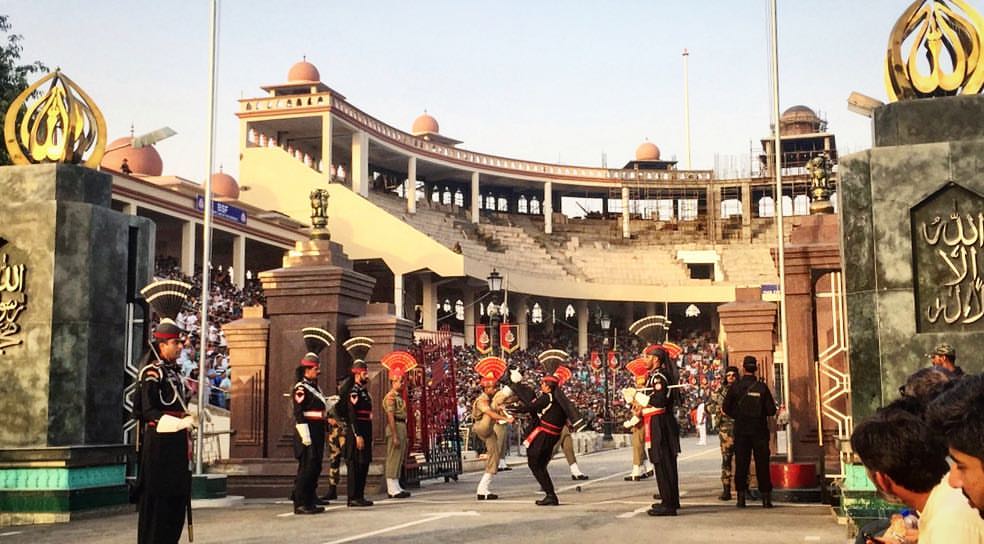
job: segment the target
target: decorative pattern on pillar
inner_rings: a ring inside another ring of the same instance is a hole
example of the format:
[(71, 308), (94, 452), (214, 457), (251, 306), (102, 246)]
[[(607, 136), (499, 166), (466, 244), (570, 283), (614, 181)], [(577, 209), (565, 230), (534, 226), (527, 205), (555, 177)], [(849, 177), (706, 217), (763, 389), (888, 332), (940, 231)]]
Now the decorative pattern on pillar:
[(622, 219), (622, 236), (627, 239), (631, 237), (629, 203), (629, 188), (622, 186), (621, 191)]
[(268, 337), (270, 322), (263, 318), (263, 308), (259, 306), (244, 308), (243, 318), (227, 324), (222, 327), (228, 343), (230, 358), (235, 361), (236, 369), (235, 378), (232, 383), (230, 414), (230, 427), (237, 430), (230, 440), (230, 458), (255, 458), (264, 457), (265, 430), (264, 425), (264, 399), (265, 395)]
[(544, 218), (544, 231), (547, 235), (552, 233), (553, 198), (552, 191), (552, 182), (547, 181), (544, 185), (544, 194), (542, 207)]
[(588, 330), (589, 314), (587, 301), (583, 300), (579, 300), (576, 304), (576, 311), (578, 322), (578, 354), (582, 356), (588, 353)]
[(480, 188), (480, 174), (477, 172), (473, 172), (471, 176), (471, 222), (477, 224), (480, 222), (481, 197)]
[(405, 194), (407, 202), (407, 213), (416, 213), (417, 189), (416, 164), (416, 157), (409, 157), (408, 162), (408, 170)]
[(351, 166), (352, 170), (351, 175), (352, 191), (362, 196), (368, 198), (369, 182), (369, 168), (368, 163), (369, 145), (368, 134), (361, 131), (353, 133), (352, 137), (351, 156), (352, 162)]

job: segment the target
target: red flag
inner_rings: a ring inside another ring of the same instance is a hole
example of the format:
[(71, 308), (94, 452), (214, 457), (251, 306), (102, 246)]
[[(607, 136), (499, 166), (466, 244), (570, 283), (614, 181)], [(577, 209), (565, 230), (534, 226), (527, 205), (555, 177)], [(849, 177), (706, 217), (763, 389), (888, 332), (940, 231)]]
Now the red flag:
[(499, 326), (500, 345), (503, 352), (507, 353), (511, 353), (518, 348), (518, 344), (516, 336), (516, 332), (518, 332), (518, 325), (509, 325), (508, 323), (504, 323)]
[(491, 339), (484, 324), (477, 324), (475, 327), (475, 346), (477, 351), (483, 355), (489, 353), (491, 350)]
[(617, 370), (619, 365), (615, 352), (608, 352), (607, 356), (607, 360), (608, 366), (611, 370)]
[(592, 369), (596, 372), (600, 371), (602, 367), (602, 363), (601, 362), (600, 357), (597, 351), (592, 351), (590, 355), (590, 365)]

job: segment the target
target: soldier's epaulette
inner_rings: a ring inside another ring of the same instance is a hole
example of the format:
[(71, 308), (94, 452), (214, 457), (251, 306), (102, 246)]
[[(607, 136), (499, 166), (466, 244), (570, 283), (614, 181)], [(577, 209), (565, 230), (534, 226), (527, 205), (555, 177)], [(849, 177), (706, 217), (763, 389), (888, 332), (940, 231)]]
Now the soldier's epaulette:
[(141, 368), (138, 374), (137, 381), (158, 381), (161, 375), (159, 367), (159, 363), (151, 363), (153, 364), (148, 364)]

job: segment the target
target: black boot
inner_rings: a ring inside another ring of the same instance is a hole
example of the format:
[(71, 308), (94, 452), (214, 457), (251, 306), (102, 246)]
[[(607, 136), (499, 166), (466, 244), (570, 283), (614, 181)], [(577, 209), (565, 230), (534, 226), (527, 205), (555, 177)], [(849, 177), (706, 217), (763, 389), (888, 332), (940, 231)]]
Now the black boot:
[(737, 502), (736, 506), (739, 508), (746, 508), (746, 491), (740, 489), (737, 493)]
[(718, 498), (722, 501), (728, 501), (732, 500), (731, 488), (730, 484), (723, 484), (723, 490), (722, 494)]
[(337, 485), (330, 485), (327, 492), (321, 499), (324, 501), (337, 500)]
[(558, 497), (554, 494), (548, 494), (542, 499), (535, 501), (535, 505), (544, 506), (559, 505), (559, 501)]
[(771, 500), (771, 490), (766, 492), (762, 492), (762, 501), (763, 507), (768, 508), (773, 508), (774, 506)]

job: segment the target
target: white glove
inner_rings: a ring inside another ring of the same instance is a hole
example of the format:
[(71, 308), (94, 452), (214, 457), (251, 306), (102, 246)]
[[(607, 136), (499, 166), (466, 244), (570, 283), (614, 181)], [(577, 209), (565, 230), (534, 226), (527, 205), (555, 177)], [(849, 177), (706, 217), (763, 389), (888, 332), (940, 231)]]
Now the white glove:
[(300, 424), (296, 424), (295, 427), (304, 446), (310, 446), (312, 443), (309, 427), (305, 422)]
[(636, 392), (633, 399), (636, 403), (643, 406), (647, 406), (649, 403), (650, 397), (641, 392)]
[(187, 416), (180, 418), (165, 414), (160, 419), (157, 423), (156, 432), (160, 434), (168, 434), (191, 428), (194, 424), (193, 420), (191, 416)]
[(635, 414), (632, 418), (624, 422), (623, 425), (626, 429), (632, 428), (640, 422), (640, 420), (637, 415), (636, 417)]
[(511, 369), (510, 372), (510, 381), (513, 383), (520, 383), (522, 380), (522, 375), (519, 371), (515, 369)]
[(631, 403), (636, 393), (636, 389), (632, 387), (624, 388), (621, 392), (624, 399), (626, 403)]

